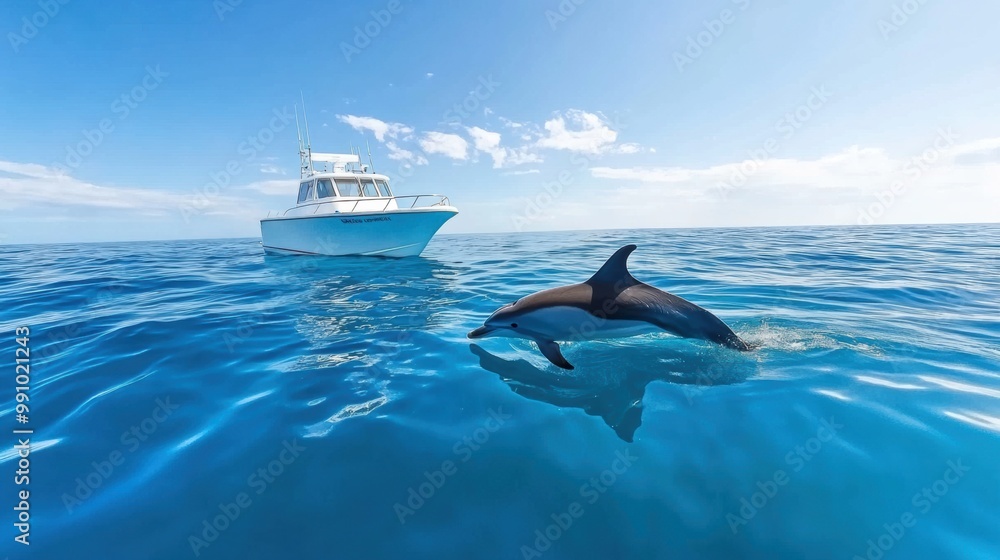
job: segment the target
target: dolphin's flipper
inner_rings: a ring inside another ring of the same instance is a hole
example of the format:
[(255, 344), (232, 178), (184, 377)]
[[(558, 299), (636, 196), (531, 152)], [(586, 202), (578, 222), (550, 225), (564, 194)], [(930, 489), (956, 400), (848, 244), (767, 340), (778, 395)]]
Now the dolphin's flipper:
[(573, 370), (574, 366), (569, 363), (562, 355), (558, 343), (550, 340), (535, 340), (535, 341), (543, 355), (552, 363), (557, 366), (564, 369)]
[(629, 256), (637, 247), (635, 244), (629, 244), (616, 251), (605, 263), (598, 272), (593, 275), (586, 283), (592, 286), (606, 286), (615, 288), (618, 293), (626, 288), (641, 283), (629, 273), (627, 266), (627, 260)]

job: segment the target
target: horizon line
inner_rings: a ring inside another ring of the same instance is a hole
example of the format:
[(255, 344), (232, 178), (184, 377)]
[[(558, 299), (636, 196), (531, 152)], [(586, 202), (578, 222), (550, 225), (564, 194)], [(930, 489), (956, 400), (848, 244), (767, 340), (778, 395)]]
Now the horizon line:
[[(608, 228), (511, 231), (483, 232), (460, 232), (438, 233), (433, 237), (458, 236), (495, 235), (549, 234), (556, 233), (598, 232), (664, 230), (738, 230), (761, 229), (796, 229), (819, 228), (873, 228), (935, 226), (1000, 226), (1000, 222), (916, 222), (910, 223), (862, 224), (822, 224), (727, 226), (660, 227)], [(156, 243), (186, 241), (261, 240), (260, 235), (250, 237), (203, 237), (159, 239), (106, 240), (100, 241), (68, 241), (37, 243), (0, 243), (0, 247), (112, 244), (135, 243)]]

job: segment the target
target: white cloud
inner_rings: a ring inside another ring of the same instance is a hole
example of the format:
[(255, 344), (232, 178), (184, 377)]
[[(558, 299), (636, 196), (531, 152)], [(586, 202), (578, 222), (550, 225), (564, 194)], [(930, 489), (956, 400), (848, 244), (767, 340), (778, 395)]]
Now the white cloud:
[(367, 130), (372, 132), (379, 142), (384, 142), (387, 137), (394, 139), (403, 136), (412, 134), (413, 130), (412, 128), (403, 124), (386, 122), (372, 117), (349, 115), (336, 115), (339, 121), (349, 125), (356, 130), (363, 132)]
[(522, 148), (520, 149), (508, 149), (505, 162), (509, 165), (513, 166), (531, 163), (541, 163), (544, 161), (541, 155), (533, 152), (528, 148)]
[(0, 161), (0, 173), (11, 175), (42, 179), (56, 179), (64, 175), (63, 171), (38, 164), (25, 164), (12, 162)]
[(544, 128), (548, 133), (537, 142), (538, 147), (592, 154), (599, 154), (611, 149), (617, 139), (618, 134), (601, 115), (573, 109), (544, 122)]
[(597, 167), (591, 168), (591, 174), (598, 178), (684, 186), (689, 189), (713, 189), (722, 184), (755, 186), (793, 186), (797, 188), (831, 188), (849, 186), (857, 189), (859, 180), (870, 181), (879, 176), (884, 183), (901, 165), (892, 160), (884, 150), (854, 146), (837, 153), (812, 160), (782, 159), (775, 158), (760, 162), (749, 160), (702, 168), (666, 167), (639, 167), (625, 168)]
[(389, 141), (385, 144), (389, 152), (389, 159), (400, 161), (415, 163), (417, 165), (428, 165), (428, 160), (422, 155), (413, 153), (413, 152), (399, 147), (395, 142)]
[[(995, 179), (1000, 176), (1000, 137), (949, 145), (939, 141), (913, 156), (895, 158), (884, 149), (853, 146), (832, 154), (812, 159), (781, 158), (762, 161), (747, 160), (702, 168), (669, 167), (591, 168), (592, 177), (619, 182), (615, 205), (629, 206), (628, 212), (644, 214), (648, 222), (636, 221), (649, 227), (657, 212), (679, 219), (678, 226), (740, 225), (858, 224), (864, 215), (879, 223), (914, 223), (1000, 221), (1000, 192)], [(598, 203), (581, 196), (581, 204)], [(626, 212), (625, 208), (616, 208), (614, 212)]]
[[(539, 147), (591, 154), (635, 154), (644, 150), (636, 143), (616, 144), (618, 134), (603, 115), (577, 110), (569, 110), (545, 122), (544, 129), (531, 122), (518, 122), (502, 117), (498, 119), (519, 139), (521, 147), (503, 147), (501, 133), (476, 126), (466, 127), (471, 143), (457, 134), (438, 132), (424, 132), (418, 139), (414, 138), (414, 129), (402, 123), (390, 122), (367, 116), (337, 115), (338, 120), (360, 131), (371, 131), (379, 142), (386, 143), (392, 141), (388, 147), (390, 159), (418, 165), (428, 165), (426, 154), (441, 154), (452, 159), (463, 161), (470, 158), (470, 148), (474, 154), (484, 153), (490, 156), (494, 168), (544, 162), (543, 157), (538, 152)], [(405, 143), (415, 141), (424, 154), (417, 153)], [(484, 108), (484, 116), (492, 114), (492, 110)]]
[(284, 179), (280, 180), (275, 180), (259, 181), (234, 189), (239, 191), (246, 190), (250, 190), (271, 196), (286, 196), (290, 198), (294, 196), (297, 192), (299, 181), (291, 179)]
[(426, 132), (419, 143), (423, 151), (429, 154), (438, 153), (455, 160), (466, 160), (468, 157), (468, 142), (459, 135), (437, 132)]
[(516, 122), (504, 117), (499, 117), (500, 121), (506, 126), (510, 128), (517, 129), (526, 126), (522, 123)]
[[(69, 207), (116, 210), (141, 215), (163, 215), (173, 213), (179, 216), (183, 208), (191, 208), (196, 190), (181, 192), (146, 188), (101, 186), (77, 179), (56, 169), (37, 164), (26, 164), (0, 161), (0, 209), (7, 210), (19, 208), (44, 207), (65, 208)], [(239, 190), (235, 187), (229, 187), (224, 193), (197, 198), (197, 211), (204, 214), (211, 213), (235, 214), (245, 211), (246, 201), (230, 194)]]
[(768, 226), (1000, 222), (1000, 137), (933, 147), (933, 141), (910, 156), (895, 155), (881, 148), (850, 147), (822, 157), (773, 159), (762, 164), (749, 160), (704, 167), (592, 167), (592, 178), (577, 177), (572, 188), (540, 205), (538, 197), (512, 194), (509, 198), (480, 203), (469, 201), (462, 207), (475, 231), (550, 230), (605, 228), (720, 227)]
[(258, 220), (266, 215), (275, 200), (263, 195), (281, 195), (280, 209), (290, 207), (297, 191), (296, 180), (266, 181), (245, 185), (230, 184), (217, 190), (201, 183), (171, 190), (145, 187), (141, 185), (111, 186), (96, 184), (43, 165), (0, 161), (0, 224), (11, 228), (0, 234), (3, 241), (20, 243), (224, 237), (246, 237), (260, 235)]
[(504, 172), (503, 175), (514, 176), (526, 175), (533, 174), (539, 174), (541, 170), (537, 169), (530, 169), (526, 170), (520, 170)]
[(434, 73), (429, 72), (427, 73), (426, 74), (426, 78), (430, 79), (431, 78), (434, 76)]
[(641, 147), (635, 143), (624, 143), (613, 147), (611, 150), (613, 153), (622, 154), (633, 154), (641, 152)]
[(266, 174), (284, 174), (283, 170), (276, 166), (271, 164), (262, 164), (260, 167), (260, 172)]
[(483, 129), (479, 127), (468, 127), (467, 131), (473, 139), (475, 150), (488, 154), (493, 159), (493, 168), (501, 168), (505, 166), (514, 166), (529, 163), (539, 163), (543, 161), (540, 155), (534, 153), (527, 147), (516, 149), (501, 147), (501, 134)]
[(475, 149), (479, 151), (487, 153), (493, 160), (493, 167), (498, 168), (502, 167), (507, 156), (507, 152), (504, 148), (500, 147), (501, 139), (501, 135), (495, 132), (491, 132), (478, 127), (471, 127), (466, 129), (473, 139)]

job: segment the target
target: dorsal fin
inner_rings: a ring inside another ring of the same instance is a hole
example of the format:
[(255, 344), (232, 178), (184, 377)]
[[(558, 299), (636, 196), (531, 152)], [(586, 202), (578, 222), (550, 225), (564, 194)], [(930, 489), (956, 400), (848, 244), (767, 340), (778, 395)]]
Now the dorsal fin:
[(629, 272), (627, 268), (627, 262), (628, 256), (638, 247), (634, 244), (629, 244), (616, 251), (605, 263), (586, 283), (593, 286), (602, 285), (613, 287), (617, 287), (619, 291), (625, 288), (639, 283)]

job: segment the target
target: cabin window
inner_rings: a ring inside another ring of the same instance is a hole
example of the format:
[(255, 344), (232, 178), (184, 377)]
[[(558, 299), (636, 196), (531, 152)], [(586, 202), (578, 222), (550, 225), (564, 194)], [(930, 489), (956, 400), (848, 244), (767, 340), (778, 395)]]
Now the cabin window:
[(357, 180), (353, 178), (337, 178), (335, 180), (340, 196), (345, 197), (356, 197), (360, 196), (359, 186)]
[(302, 182), (300, 186), (297, 203), (303, 203), (308, 197), (308, 193), (310, 182)]
[(334, 192), (332, 182), (330, 179), (319, 179), (317, 182), (316, 193), (318, 198), (328, 198), (334, 196)]
[(364, 196), (369, 197), (378, 197), (379, 195), (375, 185), (374, 181), (370, 179), (360, 179), (363, 187), (363, 192)]
[(383, 180), (376, 180), (377, 185), (382, 197), (391, 197), (393, 196), (390, 190), (387, 182)]

